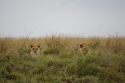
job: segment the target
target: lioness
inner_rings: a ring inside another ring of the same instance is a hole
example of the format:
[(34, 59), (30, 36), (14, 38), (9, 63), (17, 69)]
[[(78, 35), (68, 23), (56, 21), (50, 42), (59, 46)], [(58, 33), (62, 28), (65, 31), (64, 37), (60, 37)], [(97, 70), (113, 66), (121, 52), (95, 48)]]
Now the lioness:
[(87, 54), (89, 51), (89, 46), (88, 48), (87, 44), (83, 43), (79, 45), (79, 52), (85, 54)]
[(30, 54), (34, 57), (38, 56), (40, 53), (40, 45), (31, 45), (31, 50)]

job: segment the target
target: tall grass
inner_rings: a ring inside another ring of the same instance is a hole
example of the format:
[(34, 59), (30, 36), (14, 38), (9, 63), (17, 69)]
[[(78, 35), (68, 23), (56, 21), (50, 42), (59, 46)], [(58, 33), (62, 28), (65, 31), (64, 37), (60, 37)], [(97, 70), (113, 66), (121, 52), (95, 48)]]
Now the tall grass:
[[(33, 39), (35, 38), (0, 38), (0, 83), (125, 83), (125, 38), (117, 38), (112, 37), (108, 38), (73, 38), (52, 36), (52, 37)], [(32, 44), (37, 44), (41, 46), (41, 55), (35, 58), (31, 57), (30, 52), (30, 45)], [(89, 46), (90, 50), (88, 54), (84, 55), (85, 54), (81, 54), (76, 50), (79, 48), (79, 44), (81, 43), (84, 42)]]

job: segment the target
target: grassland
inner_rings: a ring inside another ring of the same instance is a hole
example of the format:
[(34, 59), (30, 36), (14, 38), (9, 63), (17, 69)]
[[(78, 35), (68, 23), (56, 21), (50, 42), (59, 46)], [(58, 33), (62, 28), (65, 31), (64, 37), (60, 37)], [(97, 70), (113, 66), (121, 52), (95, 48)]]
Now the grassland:
[[(102, 38), (79, 38), (63, 37), (59, 37), (51, 36), (53, 37), (39, 38), (0, 38), (0, 83), (125, 83), (125, 38), (116, 37)], [(30, 52), (30, 45), (32, 44), (39, 44), (41, 47), (41, 55), (35, 58), (31, 57)], [(85, 55), (78, 52), (77, 50), (79, 47), (78, 45), (82, 42), (83, 42), (87, 43), (90, 49), (89, 53)]]

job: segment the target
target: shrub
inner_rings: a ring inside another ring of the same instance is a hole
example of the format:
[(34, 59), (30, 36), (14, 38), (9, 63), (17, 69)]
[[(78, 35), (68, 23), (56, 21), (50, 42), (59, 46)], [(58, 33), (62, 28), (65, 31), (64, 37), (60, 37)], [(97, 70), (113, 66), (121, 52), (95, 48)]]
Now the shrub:
[(47, 54), (54, 54), (58, 55), (60, 52), (58, 48), (49, 48), (47, 49), (42, 53)]

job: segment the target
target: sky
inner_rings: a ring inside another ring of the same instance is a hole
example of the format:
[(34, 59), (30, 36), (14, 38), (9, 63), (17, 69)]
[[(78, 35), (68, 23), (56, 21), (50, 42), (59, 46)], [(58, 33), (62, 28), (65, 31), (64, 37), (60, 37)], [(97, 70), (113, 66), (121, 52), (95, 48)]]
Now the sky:
[(55, 34), (67, 36), (84, 36), (89, 37), (93, 36), (104, 37), (111, 35), (114, 35), (125, 36), (125, 0), (0, 0), (0, 37), (37, 37), (50, 36)]

